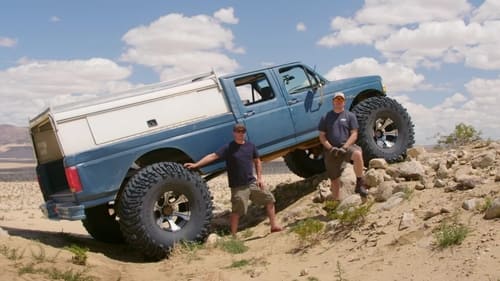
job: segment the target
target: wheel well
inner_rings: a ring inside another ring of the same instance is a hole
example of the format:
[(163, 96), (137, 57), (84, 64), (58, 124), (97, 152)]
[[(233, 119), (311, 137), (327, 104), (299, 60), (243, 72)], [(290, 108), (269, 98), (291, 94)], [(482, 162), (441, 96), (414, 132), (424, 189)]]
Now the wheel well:
[(192, 160), (187, 154), (182, 151), (178, 149), (172, 148), (161, 148), (163, 149), (158, 149), (147, 153), (138, 158), (135, 162), (138, 166), (143, 167), (151, 164), (165, 161), (181, 163), (192, 161)]
[(351, 110), (358, 104), (364, 100), (371, 97), (380, 96), (385, 96), (385, 94), (377, 90), (371, 89), (370, 90), (366, 90), (362, 92), (359, 93), (354, 99), (350, 106), (349, 110)]
[(119, 199), (124, 188), (129, 179), (143, 167), (156, 163), (166, 161), (171, 162), (184, 163), (193, 161), (187, 154), (182, 151), (178, 149), (172, 148), (163, 148), (148, 152), (137, 159), (128, 170), (126, 175), (122, 182), (118, 192), (116, 196), (116, 200), (120, 200)]

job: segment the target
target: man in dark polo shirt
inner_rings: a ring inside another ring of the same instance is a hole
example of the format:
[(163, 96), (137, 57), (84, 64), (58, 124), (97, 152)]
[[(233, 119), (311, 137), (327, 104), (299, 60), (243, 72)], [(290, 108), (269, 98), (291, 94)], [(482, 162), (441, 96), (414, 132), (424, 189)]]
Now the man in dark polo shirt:
[[(232, 211), (230, 217), (230, 226), (232, 235), (236, 236), (240, 216), (245, 215), (249, 204), (249, 200), (258, 205), (265, 205), (270, 222), (271, 232), (281, 231), (282, 227), (277, 224), (274, 205), (275, 199), (271, 192), (264, 187), (264, 183), (262, 179), (262, 167), (258, 152), (254, 144), (245, 139), (246, 127), (242, 124), (236, 124), (233, 128), (233, 141), (223, 146), (213, 153), (206, 155), (202, 159), (195, 163), (185, 163), (184, 166), (190, 169), (196, 169), (212, 162), (218, 159), (224, 159), (226, 162), (226, 166), (229, 185), (231, 189), (231, 195)], [(253, 167), (255, 167), (257, 177), (254, 176)]]
[(343, 93), (339, 92), (334, 95), (332, 100), (333, 104), (333, 110), (329, 112), (321, 118), (318, 128), (320, 141), (324, 148), (324, 159), (327, 172), (331, 182), (332, 200), (339, 200), (340, 180), (343, 162), (353, 161), (354, 171), (357, 179), (356, 183), (355, 192), (361, 195), (364, 202), (368, 194), (364, 186), (363, 179), (363, 161), (361, 148), (355, 144), (358, 134), (358, 123), (355, 114), (349, 111), (344, 110), (345, 104), (345, 97)]

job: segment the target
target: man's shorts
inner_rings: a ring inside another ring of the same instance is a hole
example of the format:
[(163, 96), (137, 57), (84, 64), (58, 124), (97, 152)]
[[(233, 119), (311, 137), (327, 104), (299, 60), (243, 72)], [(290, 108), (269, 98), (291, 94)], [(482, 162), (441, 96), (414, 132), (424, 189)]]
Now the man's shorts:
[(347, 149), (347, 153), (343, 154), (345, 155), (341, 157), (336, 157), (326, 150), (324, 152), (324, 160), (328, 177), (331, 179), (336, 179), (340, 177), (343, 169), (343, 162), (350, 162), (352, 157), (352, 155), (355, 151), (360, 150), (361, 152), (361, 148), (358, 145), (354, 144)]
[(249, 201), (250, 200), (257, 205), (266, 205), (270, 203), (274, 203), (275, 199), (272, 193), (268, 190), (263, 190), (258, 187), (256, 183), (253, 183), (249, 185), (231, 188), (231, 194), (232, 212), (240, 215), (241, 216), (246, 214), (248, 209)]

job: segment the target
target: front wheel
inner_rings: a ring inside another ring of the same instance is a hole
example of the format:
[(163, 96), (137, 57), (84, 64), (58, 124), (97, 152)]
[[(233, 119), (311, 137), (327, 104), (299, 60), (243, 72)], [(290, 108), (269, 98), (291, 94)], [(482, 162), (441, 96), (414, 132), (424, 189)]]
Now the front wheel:
[(403, 160), (406, 155), (406, 150), (414, 145), (414, 126), (405, 108), (392, 98), (385, 97), (372, 97), (364, 100), (355, 106), (352, 111), (356, 114), (359, 125), (357, 144), (362, 147), (365, 164), (374, 158), (385, 158), (387, 162), (391, 163)]
[(304, 150), (300, 149), (295, 150), (285, 155), (284, 158), (285, 163), (289, 169), (291, 171), (298, 176), (305, 178), (307, 178), (325, 171), (325, 166), (323, 158), (322, 150), (322, 146), (317, 146), (312, 148)]
[(180, 164), (168, 162), (160, 162), (146, 167), (135, 174), (130, 180), (123, 191), (118, 209), (121, 228), (126, 241), (145, 255), (148, 259), (157, 260), (165, 258), (174, 243), (181, 241), (202, 241), (208, 236), (213, 207), (211, 195), (206, 184), (200, 176), (187, 170)]

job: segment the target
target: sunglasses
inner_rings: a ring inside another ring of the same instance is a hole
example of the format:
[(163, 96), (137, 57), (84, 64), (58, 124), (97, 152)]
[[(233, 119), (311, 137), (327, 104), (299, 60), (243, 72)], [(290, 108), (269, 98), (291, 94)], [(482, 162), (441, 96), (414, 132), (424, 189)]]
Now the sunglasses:
[(234, 130), (235, 133), (246, 133), (246, 130)]

